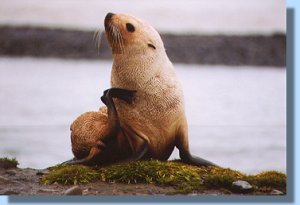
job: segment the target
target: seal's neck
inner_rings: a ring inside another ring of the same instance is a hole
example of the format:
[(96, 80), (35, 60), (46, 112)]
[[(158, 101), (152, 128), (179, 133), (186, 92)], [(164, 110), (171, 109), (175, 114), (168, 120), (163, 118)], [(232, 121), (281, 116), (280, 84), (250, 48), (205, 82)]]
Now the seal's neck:
[(162, 53), (153, 55), (145, 54), (135, 55), (128, 57), (128, 55), (121, 54), (117, 54), (112, 57), (114, 57), (112, 70), (111, 77), (111, 87), (117, 87), (127, 89), (133, 89), (138, 90), (142, 88), (148, 81), (160, 72), (165, 69), (171, 69), (172, 66), (167, 65), (171, 64), (165, 52)]

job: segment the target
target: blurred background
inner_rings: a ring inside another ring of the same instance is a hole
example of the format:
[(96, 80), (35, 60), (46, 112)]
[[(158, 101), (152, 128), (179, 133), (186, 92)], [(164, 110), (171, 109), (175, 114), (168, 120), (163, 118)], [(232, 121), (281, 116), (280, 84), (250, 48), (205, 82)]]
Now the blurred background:
[[(158, 30), (162, 37), (168, 54), (175, 67), (184, 89), (189, 130), (190, 147), (193, 154), (210, 160), (221, 166), (237, 169), (249, 174), (271, 169), (286, 172), (286, 9), (284, 0), (245, 1), (233, 0), (191, 0), (187, 1), (175, 0), (154, 0), (150, 1), (130, 0), (117, 1), (85, 0), (54, 0), (50, 1), (38, 0), (1, 0), (0, 5), (0, 157), (17, 157), (21, 167), (44, 168), (72, 158), (69, 126), (83, 112), (97, 110), (102, 104), (100, 100), (103, 91), (109, 87), (111, 63), (111, 55), (105, 36), (102, 36), (99, 49), (93, 36), (97, 30), (104, 31), (103, 20), (108, 12), (131, 14), (149, 22)], [(175, 149), (170, 159), (178, 158), (178, 153)]]

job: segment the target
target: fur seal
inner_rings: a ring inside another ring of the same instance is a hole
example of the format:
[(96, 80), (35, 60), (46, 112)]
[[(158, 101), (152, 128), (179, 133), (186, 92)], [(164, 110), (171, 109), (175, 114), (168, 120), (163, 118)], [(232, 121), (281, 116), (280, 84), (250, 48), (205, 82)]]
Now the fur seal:
[(126, 160), (151, 159), (167, 160), (176, 146), (179, 150), (180, 157), (184, 163), (201, 166), (214, 166), (213, 163), (201, 158), (195, 157), (190, 154), (188, 140), (188, 128), (185, 114), (183, 93), (172, 64), (165, 51), (163, 43), (157, 31), (150, 25), (132, 16), (125, 14), (118, 14), (108, 13), (104, 20), (106, 35), (112, 49), (113, 63), (111, 74), (111, 89), (106, 90), (100, 99), (107, 105), (107, 109), (102, 109), (98, 112), (88, 112), (77, 118), (71, 126), (71, 132), (72, 150), (76, 159), (65, 162), (69, 164), (79, 164), (77, 163), (103, 165)]
[(142, 154), (141, 159), (147, 159), (152, 158), (162, 160), (167, 160), (176, 146), (179, 150), (181, 160), (189, 164), (203, 166), (214, 165), (213, 163), (201, 158), (192, 156), (189, 150), (188, 135), (188, 126), (185, 114), (183, 91), (175, 73), (174, 68), (167, 55), (161, 38), (157, 31), (149, 24), (135, 17), (125, 14), (118, 14), (108, 13), (104, 21), (106, 34), (109, 44), (112, 48), (113, 64), (111, 74), (111, 87), (129, 90), (136, 90), (135, 97), (132, 103), (127, 103), (117, 98), (114, 101), (116, 109), (118, 114), (120, 126), (125, 137), (128, 141), (132, 151), (136, 156)]

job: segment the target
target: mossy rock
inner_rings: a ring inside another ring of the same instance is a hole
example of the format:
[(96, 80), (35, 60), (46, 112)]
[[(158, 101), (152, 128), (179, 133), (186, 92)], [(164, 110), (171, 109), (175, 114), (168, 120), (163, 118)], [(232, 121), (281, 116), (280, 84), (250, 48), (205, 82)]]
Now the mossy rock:
[(17, 160), (15, 159), (17, 158), (11, 158), (3, 157), (5, 158), (0, 158), (0, 168), (9, 169), (13, 168), (17, 168), (17, 167), (19, 164)]
[(232, 184), (234, 181), (241, 180), (247, 181), (255, 187), (254, 191), (259, 194), (262, 193), (266, 193), (273, 189), (277, 189), (285, 193), (286, 189), (286, 175), (282, 173), (274, 171), (265, 172), (255, 175), (246, 175), (238, 171), (217, 167), (200, 167), (184, 164), (179, 161), (166, 161), (150, 160), (148, 161), (133, 161), (125, 163), (116, 164), (100, 168), (94, 168), (78, 165), (60, 165), (49, 168), (50, 173), (42, 178), (41, 182), (44, 184), (51, 184), (55, 182), (62, 184), (81, 184), (99, 180), (106, 182), (133, 184), (143, 183), (144, 184), (154, 184), (160, 186), (171, 186), (175, 188), (175, 193), (189, 193), (193, 191), (200, 191), (212, 189), (220, 191), (227, 194), (234, 191)]
[(269, 191), (273, 189), (277, 189), (284, 192), (285, 194), (286, 190), (286, 176), (284, 173), (273, 171), (266, 171), (268, 172), (263, 172), (256, 175), (251, 175), (246, 177), (246, 180), (257, 187), (257, 190), (264, 191)]

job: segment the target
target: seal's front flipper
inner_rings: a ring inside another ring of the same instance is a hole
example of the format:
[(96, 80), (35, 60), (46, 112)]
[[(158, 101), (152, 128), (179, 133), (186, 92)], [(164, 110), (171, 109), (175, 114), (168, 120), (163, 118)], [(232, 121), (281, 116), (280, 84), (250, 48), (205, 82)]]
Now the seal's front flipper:
[(130, 104), (131, 103), (132, 103), (134, 99), (134, 94), (137, 92), (134, 90), (130, 90), (118, 88), (112, 88), (108, 89), (103, 92), (103, 96), (101, 98), (102, 102), (106, 105), (107, 101), (106, 103), (105, 96), (107, 95), (108, 91), (111, 97), (120, 99)]

